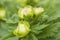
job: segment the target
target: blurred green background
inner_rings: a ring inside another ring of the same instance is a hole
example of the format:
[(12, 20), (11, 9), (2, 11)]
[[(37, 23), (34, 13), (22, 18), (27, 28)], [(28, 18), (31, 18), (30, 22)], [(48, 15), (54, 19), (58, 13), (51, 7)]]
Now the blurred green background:
[[(35, 5), (36, 7), (40, 6), (44, 8), (45, 10), (43, 14), (42, 13), (41, 17), (38, 18), (39, 23), (38, 21), (37, 24), (31, 24), (31, 30), (32, 30), (30, 34), (29, 34), (27, 39), (27, 37), (20, 39), (22, 40), (60, 40), (60, 0), (41, 0), (36, 4), (32, 4), (34, 5), (30, 4), (28, 4), (33, 6)], [(6, 18), (4, 20), (0, 20), (0, 40), (19, 40), (19, 38), (13, 35), (12, 33), (13, 31), (16, 27), (18, 22), (19, 22), (19, 18), (17, 14), (18, 13), (18, 9), (21, 7), (18, 3), (17, 4), (15, 0), (0, 0), (0, 7), (6, 8)], [(31, 1), (32, 1), (33, 0), (31, 0)]]

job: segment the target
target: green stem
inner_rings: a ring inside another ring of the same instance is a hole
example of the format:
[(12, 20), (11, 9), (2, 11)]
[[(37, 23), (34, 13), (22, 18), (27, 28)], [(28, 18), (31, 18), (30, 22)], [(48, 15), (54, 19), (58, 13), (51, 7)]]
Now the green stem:
[(17, 40), (22, 40), (20, 38)]
[(20, 40), (24, 40), (21, 38), (17, 39)]

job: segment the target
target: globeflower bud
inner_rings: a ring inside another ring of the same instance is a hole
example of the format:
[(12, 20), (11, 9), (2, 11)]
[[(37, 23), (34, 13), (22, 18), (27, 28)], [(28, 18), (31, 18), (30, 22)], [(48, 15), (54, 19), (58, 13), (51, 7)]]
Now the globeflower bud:
[(28, 0), (16, 0), (18, 4), (19, 3), (21, 6), (25, 6), (26, 5)]
[(24, 18), (28, 16), (32, 16), (31, 17), (33, 16), (32, 6), (27, 6), (23, 8), (20, 8), (18, 12), (18, 16), (23, 19)]
[(5, 17), (6, 10), (2, 8), (0, 8), (0, 19), (6, 18)]
[(33, 0), (34, 3), (38, 3), (40, 1), (38, 0)]
[(33, 8), (34, 14), (37, 15), (42, 14), (40, 13), (44, 12), (44, 8), (38, 7), (40, 8)]
[(14, 35), (15, 35), (19, 37), (25, 37), (27, 34), (28, 36), (28, 34), (30, 31), (30, 27), (29, 23), (25, 21), (22, 21), (18, 23), (18, 25), (17, 29), (15, 29), (14, 33), (13, 31)]

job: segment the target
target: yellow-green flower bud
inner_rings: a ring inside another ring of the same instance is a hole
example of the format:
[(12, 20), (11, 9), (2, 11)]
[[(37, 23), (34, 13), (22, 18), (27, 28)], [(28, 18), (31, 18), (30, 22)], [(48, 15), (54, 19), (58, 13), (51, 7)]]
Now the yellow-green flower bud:
[(20, 8), (18, 12), (18, 16), (23, 19), (24, 18), (28, 16), (32, 16), (31, 17), (33, 16), (32, 6), (25, 6), (24, 8)]
[(25, 6), (26, 5), (28, 0), (16, 0), (18, 4), (19, 3), (21, 6)]
[(33, 8), (34, 14), (36, 15), (40, 15), (43, 11), (44, 13), (44, 8), (38, 7), (40, 8)]
[(1, 19), (5, 18), (6, 10), (2, 8), (0, 8), (0, 19)]
[(17, 29), (15, 29), (13, 33), (15, 33), (13, 34), (19, 37), (25, 37), (27, 34), (28, 36), (28, 34), (30, 31), (30, 27), (29, 23), (25, 21), (22, 21), (18, 23), (18, 25)]
[(38, 3), (40, 1), (38, 0), (33, 0), (34, 3)]

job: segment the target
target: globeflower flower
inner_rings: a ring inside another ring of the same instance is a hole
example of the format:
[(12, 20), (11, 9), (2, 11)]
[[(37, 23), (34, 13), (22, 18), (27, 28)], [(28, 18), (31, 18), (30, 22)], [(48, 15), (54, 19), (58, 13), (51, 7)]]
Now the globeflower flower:
[(22, 21), (18, 23), (18, 27), (15, 29), (13, 33), (15, 33), (13, 34), (19, 37), (25, 37), (27, 34), (28, 36), (28, 34), (30, 31), (30, 27), (29, 23), (25, 21)]
[(31, 16), (32, 18), (33, 15), (32, 6), (27, 6), (23, 8), (20, 8), (18, 12), (18, 16), (23, 19), (26, 17)]
[(5, 18), (6, 10), (2, 8), (0, 8), (0, 19), (4, 19)]
[(33, 8), (34, 14), (36, 15), (40, 15), (43, 11), (44, 13), (44, 8), (40, 7), (38, 8)]

